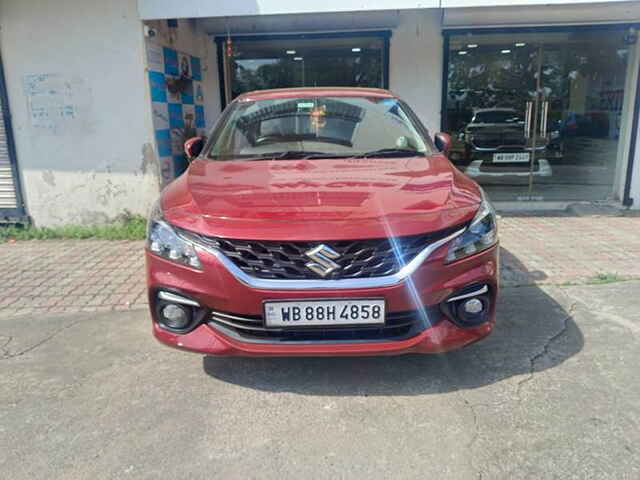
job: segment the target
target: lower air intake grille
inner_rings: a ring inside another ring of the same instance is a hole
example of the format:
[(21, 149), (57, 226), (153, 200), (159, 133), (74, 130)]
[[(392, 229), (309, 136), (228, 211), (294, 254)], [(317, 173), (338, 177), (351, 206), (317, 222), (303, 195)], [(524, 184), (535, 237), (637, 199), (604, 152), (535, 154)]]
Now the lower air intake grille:
[(329, 326), (321, 328), (317, 327), (301, 327), (286, 329), (265, 327), (262, 316), (252, 316), (232, 314), (224, 312), (212, 311), (208, 324), (222, 333), (242, 341), (256, 343), (308, 342), (313, 343), (368, 342), (377, 342), (399, 340), (410, 338), (439, 322), (443, 318), (438, 306), (411, 311), (388, 313), (385, 325), (362, 325), (357, 327)]

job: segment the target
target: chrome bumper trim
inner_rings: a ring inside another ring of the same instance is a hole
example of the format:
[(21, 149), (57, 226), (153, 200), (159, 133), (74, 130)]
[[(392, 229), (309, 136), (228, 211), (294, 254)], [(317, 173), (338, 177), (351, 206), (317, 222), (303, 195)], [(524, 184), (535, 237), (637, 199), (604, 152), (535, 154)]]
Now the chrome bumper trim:
[(416, 271), (420, 266), (432, 253), (464, 232), (465, 227), (450, 235), (429, 245), (425, 248), (408, 263), (403, 266), (396, 274), (379, 277), (327, 280), (300, 280), (264, 279), (251, 276), (244, 272), (219, 250), (189, 240), (197, 249), (201, 249), (216, 257), (221, 264), (242, 283), (256, 289), (277, 290), (301, 290), (324, 289), (356, 289), (379, 288), (395, 285), (401, 282)]
[[(502, 152), (503, 149), (516, 149), (521, 150), (525, 152), (530, 152), (534, 149), (531, 147), (514, 146), (504, 145), (497, 147), (483, 147), (475, 146), (475, 144), (472, 144), (472, 151), (477, 152), (483, 152), (506, 153), (521, 153), (519, 152)], [(535, 151), (542, 151), (546, 149), (548, 145), (543, 145), (545, 146), (540, 146), (536, 147)]]
[(158, 294), (158, 298), (169, 302), (178, 303), (190, 306), (201, 307), (199, 303), (195, 301), (167, 291), (160, 291)]
[(484, 286), (477, 290), (469, 293), (453, 297), (448, 299), (447, 302), (451, 302), (460, 300), (480, 295), (488, 292), (488, 287), (489, 286), (485, 285)]

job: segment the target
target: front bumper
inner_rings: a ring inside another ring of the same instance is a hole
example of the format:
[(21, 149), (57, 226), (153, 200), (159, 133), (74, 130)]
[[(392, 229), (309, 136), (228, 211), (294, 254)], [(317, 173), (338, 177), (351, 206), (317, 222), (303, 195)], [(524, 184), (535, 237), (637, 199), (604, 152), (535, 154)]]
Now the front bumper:
[[(492, 331), (495, 321), (495, 302), (498, 286), (498, 245), (476, 255), (445, 265), (446, 245), (434, 252), (410, 277), (395, 285), (378, 288), (327, 290), (266, 290), (249, 287), (235, 277), (210, 253), (198, 251), (204, 270), (198, 271), (164, 260), (147, 251), (146, 255), (150, 305), (153, 318), (153, 334), (161, 342), (175, 348), (211, 355), (269, 356), (393, 355), (408, 353), (438, 353), (461, 348), (483, 338)], [(316, 342), (265, 342), (255, 343), (226, 335), (210, 323), (203, 323), (188, 333), (180, 334), (166, 330), (155, 321), (155, 298), (157, 290), (164, 289), (181, 293), (197, 301), (205, 308), (242, 315), (262, 315), (263, 300), (288, 300), (322, 298), (367, 298), (380, 297), (386, 299), (387, 312), (404, 312), (428, 306), (437, 306), (456, 292), (471, 284), (485, 284), (489, 286), (490, 304), (487, 321), (478, 326), (463, 328), (451, 322), (443, 312), (440, 317), (412, 337), (395, 340)]]

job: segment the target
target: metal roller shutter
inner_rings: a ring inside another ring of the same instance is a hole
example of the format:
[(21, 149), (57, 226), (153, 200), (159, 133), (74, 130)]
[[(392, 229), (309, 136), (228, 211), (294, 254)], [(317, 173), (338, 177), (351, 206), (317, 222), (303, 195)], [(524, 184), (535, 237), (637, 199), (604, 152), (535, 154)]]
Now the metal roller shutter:
[(15, 181), (9, 155), (4, 117), (4, 105), (1, 106), (3, 114), (0, 118), (0, 210), (7, 209), (18, 209)]
[(11, 118), (9, 110), (7, 93), (1, 56), (0, 59), (0, 222), (7, 221), (15, 221), (25, 216), (25, 211), (20, 190), (13, 138), (11, 127)]

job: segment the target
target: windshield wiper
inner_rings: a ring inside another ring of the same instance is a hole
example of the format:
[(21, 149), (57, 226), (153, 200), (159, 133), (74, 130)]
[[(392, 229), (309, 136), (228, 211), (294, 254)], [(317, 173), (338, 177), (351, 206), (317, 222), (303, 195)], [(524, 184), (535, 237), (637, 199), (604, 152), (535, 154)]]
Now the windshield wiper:
[(416, 150), (392, 148), (386, 148), (364, 153), (330, 153), (313, 151), (291, 150), (280, 152), (273, 152), (261, 154), (255, 157), (247, 158), (246, 160), (256, 161), (257, 160), (264, 160), (268, 161), (272, 160), (295, 159), (322, 159), (351, 158), (382, 157), (424, 156), (425, 154)]
[(356, 154), (352, 156), (357, 158), (378, 157), (391, 157), (414, 156), (425, 156), (425, 153), (419, 151), (407, 149), (391, 148), (384, 148), (364, 153)]
[(290, 151), (265, 153), (260, 155), (255, 159), (266, 160), (293, 159), (302, 159), (318, 155), (323, 155), (323, 152), (303, 151), (288, 150)]
[(269, 160), (292, 159), (319, 159), (328, 158), (326, 159), (335, 158), (349, 158), (353, 156), (349, 154), (338, 154), (321, 152), (311, 151), (285, 151), (283, 152), (276, 152), (266, 153), (250, 159), (251, 160)]

